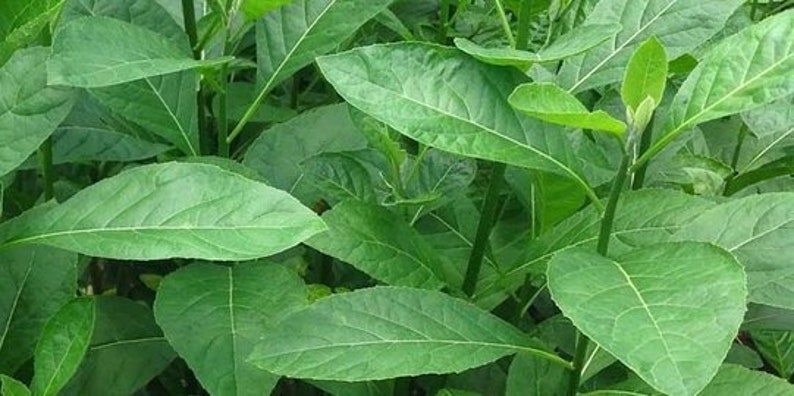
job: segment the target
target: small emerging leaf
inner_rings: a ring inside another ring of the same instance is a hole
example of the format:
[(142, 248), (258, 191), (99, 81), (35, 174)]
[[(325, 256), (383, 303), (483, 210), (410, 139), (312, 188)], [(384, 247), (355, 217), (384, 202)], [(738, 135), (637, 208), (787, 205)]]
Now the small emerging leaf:
[(621, 89), (621, 95), (624, 103), (631, 113), (636, 113), (647, 97), (651, 97), (656, 105), (660, 104), (665, 90), (668, 68), (667, 54), (663, 46), (656, 37), (651, 37), (636, 50), (628, 64)]
[(591, 112), (571, 94), (553, 84), (547, 83), (531, 83), (518, 86), (510, 96), (509, 101), (514, 108), (531, 116), (548, 122), (572, 127), (605, 131), (620, 135), (626, 131), (626, 126), (623, 122), (612, 117), (607, 113), (601, 110)]

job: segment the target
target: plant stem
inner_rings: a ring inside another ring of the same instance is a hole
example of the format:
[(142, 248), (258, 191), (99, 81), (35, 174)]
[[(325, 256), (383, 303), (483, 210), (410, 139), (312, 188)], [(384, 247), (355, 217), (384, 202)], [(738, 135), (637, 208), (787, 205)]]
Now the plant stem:
[(55, 175), (53, 170), (52, 151), (52, 142), (51, 138), (47, 138), (41, 145), (39, 149), (39, 153), (41, 165), (44, 188), (44, 198), (46, 202), (54, 198), (54, 187)]
[[(600, 230), (598, 238), (597, 251), (601, 256), (606, 256), (608, 252), (608, 248), (615, 216), (617, 205), (625, 183), (630, 173), (629, 168), (632, 159), (633, 135), (634, 131), (630, 131), (629, 142), (627, 143), (628, 149), (624, 152), (619, 169), (612, 186), (604, 213), (602, 217)], [(568, 394), (572, 396), (576, 396), (581, 377), (584, 362), (589, 342), (586, 336), (580, 332), (577, 332), (577, 338), (573, 361), (573, 369), (569, 378)]]
[(503, 6), (502, 5), (500, 0), (494, 0), (495, 5), (497, 9), (498, 13), (504, 33), (507, 39), (510, 47), (516, 48), (516, 41), (513, 35), (511, 27)]
[(437, 36), (436, 41), (443, 45), (447, 44), (447, 34), (449, 22), (450, 14), (450, 0), (441, 0), (440, 4), (439, 27), (437, 32)]
[(198, 39), (197, 32), (195, 10), (193, 0), (182, 0), (183, 19), (186, 32), (188, 36), (190, 45), (193, 53), (194, 59), (200, 59), (201, 53), (197, 46)]
[(529, 43), (529, 37), (531, 26), (531, 14), (533, 2), (532, 0), (523, 0), (519, 11), (517, 35), (516, 40), (516, 49), (523, 50), (528, 49)]
[(220, 77), (221, 79), (220, 84), (221, 92), (219, 92), (219, 106), (217, 118), (217, 155), (225, 158), (229, 158), (230, 146), (227, 140), (228, 136), (227, 97), (228, 85), (228, 70), (226, 64), (221, 67)]
[(492, 169), (488, 189), (483, 204), (475, 239), (468, 262), (466, 273), (462, 287), (462, 291), (468, 296), (473, 296), (485, 253), (488, 245), (490, 233), (495, 220), (499, 202), (499, 195), (506, 168), (506, 165), (502, 163), (494, 163)]
[[(641, 155), (652, 145), (653, 131), (652, 125), (654, 124), (654, 118), (652, 118), (642, 135), (640, 139), (639, 150), (638, 154)], [(633, 177), (631, 187), (632, 190), (636, 190), (642, 188), (647, 173), (648, 163), (646, 162), (638, 167), (633, 173)]]

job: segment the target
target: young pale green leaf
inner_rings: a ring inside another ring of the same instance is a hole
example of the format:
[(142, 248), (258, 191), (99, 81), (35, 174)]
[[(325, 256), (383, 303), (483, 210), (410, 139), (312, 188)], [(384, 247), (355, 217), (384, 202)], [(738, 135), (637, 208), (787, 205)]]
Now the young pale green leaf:
[(77, 371), (87, 351), (95, 325), (95, 300), (83, 297), (74, 299), (65, 305), (53, 316), (49, 319), (37, 344), (34, 359), (34, 375), (31, 387), (33, 394), (39, 396), (56, 396)]
[(3, 374), (0, 374), (0, 394), (4, 396), (30, 396), (31, 394), (29, 390), (25, 384), (13, 378)]
[(64, 0), (11, 0), (0, 2), (0, 65), (4, 64), (16, 50), (30, 45), (38, 36), (49, 21), (59, 10)]
[(307, 290), (301, 279), (286, 267), (262, 262), (240, 264), (230, 267), (199, 263), (187, 266), (165, 277), (159, 288), (155, 305), (155, 315), (170, 343), (196, 374), (201, 383), (211, 394), (224, 395), (256, 395), (269, 394), (278, 380), (277, 376), (256, 367), (246, 361), (251, 350), (263, 334), (285, 315), (305, 306), (307, 302)]
[(714, 243), (733, 253), (744, 266), (748, 276), (749, 301), (794, 310), (794, 246), (790, 242), (794, 236), (794, 193), (775, 193), (749, 196), (741, 199), (729, 201), (704, 212), (685, 227), (675, 234), (677, 240), (695, 240)]
[(457, 154), (507, 163), (531, 169), (544, 170), (574, 179), (586, 191), (592, 191), (579, 172), (579, 161), (565, 133), (554, 126), (524, 117), (510, 107), (505, 99), (517, 84), (527, 82), (527, 78), (518, 71), (486, 65), (453, 49), (420, 43), (400, 43), (359, 48), (340, 54), (318, 58), (318, 64), (326, 77), (349, 103), (400, 132), (426, 145)]
[(794, 386), (785, 380), (763, 372), (751, 370), (740, 366), (730, 364), (726, 364), (721, 367), (717, 374), (711, 382), (698, 396), (751, 395), (778, 396), (790, 396), (794, 395)]
[(17, 51), (13, 56), (0, 70), (0, 143), (0, 176), (7, 174), (26, 160), (55, 129), (68, 114), (74, 102), (73, 90), (47, 86), (45, 65), (48, 49), (37, 47)]
[(57, 31), (53, 41), (52, 53), (47, 63), (48, 83), (52, 85), (64, 85), (82, 87), (97, 87), (108, 86), (141, 79), (219, 63), (228, 62), (228, 58), (209, 61), (198, 61), (193, 59), (189, 53), (163, 36), (151, 30), (116, 19), (98, 16), (72, 20)]
[(324, 214), (323, 219), (329, 228), (326, 232), (317, 235), (306, 241), (309, 246), (352, 265), (375, 279), (391, 285), (433, 289), (439, 289), (444, 286), (441, 261), (436, 251), (425, 241), (401, 218), (383, 207), (351, 200), (343, 202)]
[(649, 96), (656, 105), (660, 104), (665, 90), (668, 68), (667, 54), (664, 47), (654, 35), (637, 48), (632, 56), (626, 69), (625, 75), (622, 83), (621, 94), (624, 103), (632, 113), (637, 113), (639, 108)]
[(794, 332), (786, 331), (765, 330), (767, 331), (755, 331), (751, 333), (752, 340), (754, 345), (758, 351), (777, 373), (779, 377), (788, 379), (794, 374)]
[(548, 286), (552, 297), (562, 311), (580, 331), (621, 361), (656, 389), (671, 395), (694, 395), (706, 386), (715, 374), (726, 355), (743, 319), (746, 301), (746, 277), (740, 265), (731, 254), (712, 245), (687, 242), (653, 245), (635, 250), (613, 260), (586, 250), (577, 249), (560, 252), (553, 257), (548, 266)]
[(794, 46), (789, 45), (794, 39), (794, 10), (789, 10), (764, 20), (724, 40), (711, 51), (689, 76), (677, 93), (667, 113), (667, 120), (663, 127), (662, 136), (638, 161), (648, 160), (684, 132), (697, 124), (754, 108), (794, 93), (794, 81), (791, 77), (794, 67)]
[(241, 10), (248, 20), (256, 20), (264, 16), (268, 12), (290, 3), (292, 0), (243, 0), (241, 4)]
[(626, 132), (626, 124), (614, 118), (602, 110), (591, 112), (571, 94), (551, 83), (530, 83), (518, 86), (509, 97), (510, 104), (518, 110), (530, 116), (548, 122), (577, 128), (590, 129), (609, 132), (620, 135)]
[(319, 300), (307, 308), (287, 317), (265, 336), (250, 358), (253, 363), (267, 370), (289, 377), (349, 381), (373, 380), (425, 374), (458, 372), (485, 364), (507, 355), (521, 351), (537, 354), (565, 366), (567, 363), (551, 353), (535, 348), (532, 339), (500, 319), (464, 301), (436, 291), (396, 287), (376, 287), (332, 296)]
[(585, 20), (585, 24), (598, 24), (617, 23), (623, 26), (622, 30), (612, 39), (580, 55), (566, 60), (560, 70), (558, 77), (559, 85), (572, 92), (578, 92), (616, 82), (623, 77), (626, 65), (638, 46), (652, 36), (656, 36), (665, 48), (670, 59), (674, 59), (695, 49), (723, 28), (724, 24), (737, 8), (743, 4), (745, 0), (600, 0)]
[(488, 48), (482, 47), (464, 38), (456, 38), (454, 42), (457, 48), (485, 63), (502, 66), (513, 66), (525, 71), (533, 64), (538, 63), (558, 61), (581, 53), (611, 38), (621, 30), (621, 26), (617, 24), (595, 24), (582, 26), (567, 33), (556, 40), (549, 46), (536, 53), (508, 48)]
[(284, 250), (325, 229), (324, 224), (315, 214), (284, 192), (212, 165), (193, 163), (165, 163), (134, 168), (82, 190), (67, 201), (48, 210), (39, 211), (4, 229), (3, 245), (8, 246), (31, 243), (51, 245), (93, 256), (127, 259), (146, 260), (180, 257), (214, 260), (242, 260), (268, 256)]
[(351, 35), (366, 22), (388, 7), (393, 0), (293, 0), (291, 3), (268, 14), (256, 24), (257, 55), (260, 75), (263, 81), (260, 99), (275, 86), (302, 68), (314, 61), (316, 57), (334, 51), (342, 41)]
[(170, 364), (176, 355), (154, 320), (153, 314), (149, 308), (132, 300), (116, 297), (101, 297), (94, 300), (95, 306), (94, 330), (83, 362), (76, 373), (59, 394), (63, 396), (75, 396), (104, 394), (109, 395), (131, 395), (144, 386)]
[(74, 296), (77, 285), (77, 254), (47, 247), (30, 246), (17, 248), (0, 253), (0, 330), (0, 373), (14, 373), (34, 354), (35, 346), (47, 319)]
[(365, 202), (376, 202), (376, 198), (369, 172), (362, 164), (351, 155), (343, 153), (324, 153), (311, 157), (302, 162), (301, 166), (309, 182), (316, 186), (323, 194), (323, 198), (333, 205), (339, 202), (350, 199), (359, 200)]

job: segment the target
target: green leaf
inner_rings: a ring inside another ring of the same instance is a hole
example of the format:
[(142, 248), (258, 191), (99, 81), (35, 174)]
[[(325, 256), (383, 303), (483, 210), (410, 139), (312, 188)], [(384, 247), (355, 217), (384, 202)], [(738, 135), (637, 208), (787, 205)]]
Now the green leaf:
[(561, 60), (581, 53), (609, 39), (621, 30), (621, 26), (617, 24), (595, 24), (582, 26), (561, 36), (550, 45), (536, 53), (508, 48), (488, 48), (482, 47), (464, 38), (455, 38), (454, 42), (457, 48), (485, 63), (502, 66), (513, 66), (525, 70), (535, 63), (552, 62)]
[(34, 362), (34, 375), (31, 387), (33, 394), (39, 396), (56, 396), (77, 371), (87, 351), (95, 325), (95, 301), (90, 298), (76, 298), (65, 305), (52, 317), (48, 320), (40, 339), (36, 347)]
[(704, 388), (715, 374), (726, 355), (743, 319), (746, 301), (746, 277), (739, 263), (728, 252), (707, 244), (687, 243), (659, 244), (637, 249), (613, 260), (586, 250), (576, 249), (557, 253), (548, 265), (548, 287), (554, 300), (580, 331), (621, 361), (657, 390), (673, 395), (692, 395)]
[(0, 65), (3, 65), (16, 50), (23, 48), (34, 42), (48, 22), (55, 16), (64, 0), (10, 0), (0, 3)]
[(746, 136), (743, 144), (737, 171), (741, 174), (763, 166), (764, 164), (788, 155), (787, 148), (794, 143), (794, 95), (742, 114), (742, 119), (753, 134)]
[(94, 300), (95, 306), (94, 328), (89, 346), (82, 364), (72, 379), (58, 395), (131, 395), (144, 386), (164, 369), (176, 356), (154, 321), (151, 310), (138, 302), (118, 297), (100, 297)]
[(785, 380), (773, 376), (759, 371), (754, 371), (739, 366), (727, 364), (721, 367), (713, 381), (698, 395), (704, 396), (747, 395), (782, 396), (790, 396), (794, 395), (794, 387)]
[(366, 148), (367, 140), (359, 134), (351, 120), (347, 104), (336, 104), (314, 108), (284, 123), (276, 125), (265, 131), (252, 143), (245, 156), (243, 164), (258, 171), (274, 187), (284, 190), (297, 198), (306, 205), (312, 205), (323, 196), (312, 183), (307, 182), (304, 171), (300, 164), (311, 157), (322, 153), (352, 151)]
[(510, 104), (518, 110), (530, 116), (552, 123), (578, 128), (605, 131), (620, 135), (626, 132), (626, 124), (614, 118), (602, 110), (591, 112), (571, 94), (551, 83), (530, 83), (518, 86), (509, 97)]
[(694, 240), (713, 243), (733, 253), (744, 266), (748, 276), (749, 301), (789, 309), (794, 308), (794, 255), (790, 241), (794, 238), (794, 193), (775, 193), (756, 195), (727, 202), (704, 212), (673, 236), (678, 240)]
[(745, 1), (741, 0), (603, 0), (598, 2), (586, 19), (585, 24), (602, 24), (617, 23), (623, 26), (622, 30), (612, 39), (580, 55), (566, 60), (561, 67), (557, 80), (562, 87), (571, 92), (579, 92), (619, 81), (623, 76), (626, 65), (634, 52), (645, 40), (655, 35), (666, 49), (669, 59), (674, 59), (695, 49), (722, 29), (727, 19)]
[(580, 165), (572, 146), (563, 132), (554, 127), (523, 117), (511, 108), (505, 99), (516, 85), (527, 81), (526, 77), (514, 70), (485, 65), (453, 49), (420, 43), (400, 43), (359, 48), (345, 53), (318, 58), (318, 64), (326, 77), (336, 89), (349, 103), (407, 136), (429, 146), (456, 154), (502, 162), (531, 169), (544, 170), (572, 178), (586, 191), (592, 190), (578, 171)]
[(59, 164), (89, 161), (96, 161), (100, 162), (113, 161), (123, 162), (141, 160), (153, 157), (168, 150), (169, 146), (145, 141), (129, 135), (108, 129), (77, 126), (60, 126), (52, 136), (53, 146), (53, 164)]
[(343, 153), (323, 153), (309, 158), (301, 163), (302, 167), (309, 182), (315, 185), (324, 194), (323, 198), (333, 204), (349, 199), (359, 200), (365, 202), (376, 202), (375, 192), (367, 169), (351, 155)]
[(48, 52), (47, 48), (37, 47), (17, 51), (13, 56), (0, 70), (0, 144), (0, 176), (5, 175), (24, 162), (55, 129), (68, 114), (73, 104), (73, 90), (56, 87), (48, 87), (44, 65)]
[(310, 380), (309, 383), (333, 396), (394, 396), (394, 381), (372, 381), (354, 382), (332, 381), (320, 381)]
[(567, 371), (562, 367), (552, 364), (548, 361), (528, 354), (519, 353), (514, 358), (510, 366), (507, 382), (506, 396), (561, 396), (565, 394), (564, 387), (567, 376)]
[(407, 223), (398, 216), (380, 206), (354, 201), (345, 201), (323, 214), (323, 219), (328, 226), (328, 230), (309, 239), (306, 243), (317, 250), (346, 262), (374, 278), (387, 284), (432, 289), (440, 289), (444, 284), (440, 273), (442, 266), (439, 255)]
[(662, 129), (661, 138), (639, 160), (650, 158), (681, 134), (697, 124), (751, 109), (794, 93), (794, 79), (790, 78), (794, 65), (794, 47), (787, 45), (794, 40), (794, 9), (766, 19), (724, 40), (710, 51), (703, 61), (697, 66), (680, 88), (667, 113), (667, 120)]
[(412, 205), (410, 208), (413, 213), (412, 222), (416, 219), (435, 209), (453, 201), (457, 202), (463, 194), (467, 193), (467, 187), (475, 180), (477, 169), (476, 161), (470, 158), (455, 155), (435, 149), (429, 149), (423, 154), (402, 166), (405, 192), (411, 200), (423, 202), (419, 206)]
[(360, 381), (426, 374), (458, 372), (494, 361), (499, 358), (520, 351), (538, 354), (566, 366), (556, 355), (534, 348), (534, 343), (529, 337), (500, 319), (466, 302), (435, 291), (396, 287), (376, 287), (327, 297), (287, 317), (271, 332), (265, 335), (263, 342), (255, 349), (250, 359), (253, 363), (275, 373), (296, 378)]
[(632, 113), (637, 113), (642, 103), (650, 96), (656, 105), (660, 104), (665, 90), (668, 68), (667, 54), (664, 47), (654, 35), (637, 48), (630, 60), (622, 83), (621, 94), (624, 103)]
[(147, 260), (180, 257), (214, 260), (242, 260), (268, 256), (284, 250), (325, 229), (321, 219), (284, 192), (214, 166), (194, 163), (167, 163), (137, 167), (102, 181), (81, 191), (64, 203), (26, 217), (3, 235), (4, 246), (32, 243), (49, 245), (93, 256), (123, 259)]
[(145, 28), (116, 19), (98, 16), (76, 19), (71, 21), (58, 30), (53, 40), (52, 53), (47, 63), (48, 83), (52, 85), (66, 85), (80, 87), (103, 87), (184, 70), (226, 62), (228, 58), (206, 61), (195, 61), (189, 53), (163, 36)]
[(262, 17), (268, 12), (290, 3), (292, 0), (243, 0), (241, 4), (241, 10), (248, 20), (256, 20)]
[(289, 4), (271, 12), (258, 22), (256, 28), (257, 54), (260, 78), (264, 81), (260, 95), (262, 97), (280, 82), (314, 61), (316, 57), (333, 51), (362, 25), (388, 7), (393, 0), (294, 0)]
[(305, 306), (307, 302), (307, 290), (301, 279), (285, 267), (274, 264), (257, 262), (240, 264), (230, 267), (199, 263), (187, 266), (165, 277), (159, 288), (155, 305), (155, 315), (170, 343), (196, 374), (201, 383), (211, 394), (226, 395), (256, 395), (269, 394), (279, 380), (277, 376), (253, 366), (246, 360), (251, 350), (263, 334), (285, 315)]
[(754, 343), (758, 351), (764, 358), (775, 370), (781, 378), (787, 379), (794, 375), (794, 333), (781, 331), (767, 330), (769, 331), (758, 331), (750, 333)]
[(30, 392), (25, 384), (11, 377), (1, 374), (0, 375), (0, 393), (4, 396), (31, 396)]
[(0, 373), (13, 374), (33, 355), (36, 343), (48, 318), (55, 314), (60, 307), (74, 297), (77, 284), (77, 256), (72, 253), (47, 247), (21, 247), (0, 253), (0, 330), (0, 368)]

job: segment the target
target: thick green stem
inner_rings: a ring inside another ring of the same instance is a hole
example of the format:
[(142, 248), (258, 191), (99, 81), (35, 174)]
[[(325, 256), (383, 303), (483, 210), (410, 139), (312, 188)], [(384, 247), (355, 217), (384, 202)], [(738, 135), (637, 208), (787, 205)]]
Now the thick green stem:
[(39, 149), (39, 153), (42, 173), (44, 196), (45, 201), (51, 200), (54, 196), (54, 186), (55, 176), (53, 168), (52, 153), (52, 142), (51, 138), (47, 138), (42, 144)]
[(186, 33), (189, 39), (189, 42), (193, 53), (194, 59), (200, 59), (201, 53), (197, 45), (198, 40), (194, 4), (193, 0), (182, 0), (183, 19)]
[(450, 22), (450, 0), (440, 0), (439, 20), (439, 24), (436, 41), (443, 45), (447, 45), (447, 36), (448, 26)]
[(494, 163), (487, 192), (483, 204), (475, 239), (468, 262), (467, 269), (462, 288), (463, 292), (471, 297), (474, 293), (482, 264), (483, 259), (488, 246), (490, 233), (496, 219), (495, 219), (499, 205), (499, 200), (501, 185), (504, 175), (506, 169), (506, 165), (502, 163)]
[(220, 84), (221, 92), (219, 92), (219, 107), (217, 117), (217, 155), (228, 159), (230, 150), (230, 146), (227, 140), (228, 136), (228, 122), (227, 111), (228, 105), (227, 101), (228, 81), (227, 65), (223, 65), (220, 74), (221, 79)]
[(516, 49), (525, 50), (529, 47), (529, 38), (531, 27), (531, 16), (533, 1), (531, 0), (523, 0), (519, 12), (517, 33), (516, 40)]
[[(617, 174), (613, 183), (605, 210), (602, 217), (600, 230), (598, 238), (597, 251), (601, 255), (606, 256), (608, 252), (608, 248), (615, 216), (617, 205), (625, 183), (630, 173), (629, 168), (632, 157), (631, 151), (633, 137), (629, 136), (628, 149), (624, 154)], [(569, 377), (568, 395), (576, 396), (578, 390), (589, 341), (584, 334), (577, 332), (577, 340), (573, 360), (573, 369)]]
[[(641, 155), (650, 148), (653, 138), (653, 130), (652, 126), (654, 122), (653, 117), (640, 138), (639, 149), (639, 154)], [(633, 173), (633, 177), (631, 187), (632, 190), (637, 190), (643, 187), (648, 167), (648, 163), (646, 162), (637, 168)]]
[(516, 48), (516, 41), (513, 34), (510, 24), (503, 6), (500, 0), (494, 0), (503, 30), (506, 37), (509, 43), (510, 47)]

